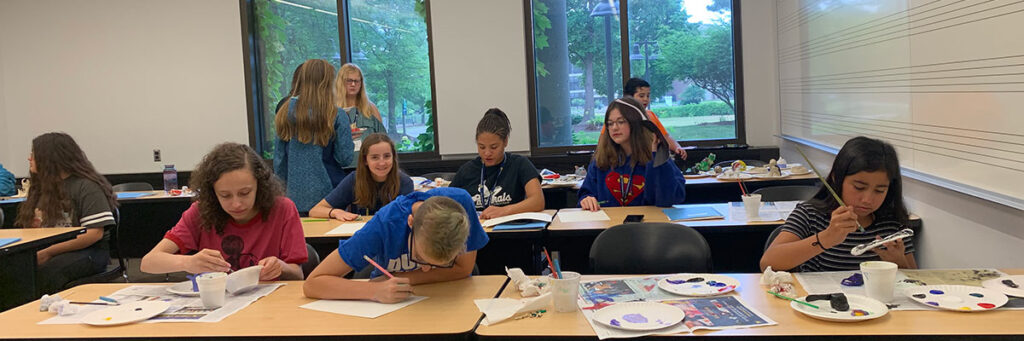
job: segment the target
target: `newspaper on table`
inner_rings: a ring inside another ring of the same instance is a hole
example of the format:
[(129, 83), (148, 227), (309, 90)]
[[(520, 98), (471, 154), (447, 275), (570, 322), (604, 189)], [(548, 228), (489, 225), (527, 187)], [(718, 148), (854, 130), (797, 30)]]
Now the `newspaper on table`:
[[(715, 330), (773, 325), (777, 323), (747, 305), (737, 295), (730, 295), (702, 298), (685, 298), (663, 291), (657, 286), (657, 282), (668, 275), (622, 278), (581, 282), (578, 303), (586, 319), (600, 339), (637, 337), (656, 334), (660, 335), (688, 333), (701, 329), (711, 329)], [(632, 331), (609, 327), (595, 322), (593, 316), (597, 310), (614, 304), (634, 301), (654, 301), (675, 306), (683, 310), (686, 316), (683, 322), (668, 328), (649, 331)]]
[[(990, 279), (1006, 276), (1006, 274), (996, 269), (954, 269), (920, 270), (900, 269), (897, 273), (893, 301), (887, 304), (891, 310), (938, 310), (938, 308), (930, 307), (916, 302), (904, 294), (905, 289), (926, 285), (954, 285), (981, 286), (981, 282)], [(820, 294), (842, 292), (847, 294), (866, 295), (864, 286), (845, 286), (841, 284), (842, 280), (860, 272), (852, 270), (850, 271), (818, 272), (796, 273), (794, 274), (807, 293), (812, 294)], [(1016, 298), (1010, 298), (1010, 302), (999, 309), (1012, 309), (1017, 310), (1024, 309), (1024, 300)]]
[[(256, 288), (237, 295), (226, 294), (224, 306), (217, 308), (208, 308), (204, 307), (199, 296), (189, 297), (173, 294), (167, 291), (168, 285), (136, 285), (127, 287), (105, 296), (113, 298), (122, 303), (140, 301), (165, 301), (170, 303), (170, 307), (163, 313), (140, 323), (179, 322), (218, 322), (246, 307), (260, 298), (269, 294), (286, 283), (275, 283), (273, 284), (259, 284)], [(51, 324), (79, 324), (83, 318), (92, 312), (106, 308), (106, 306), (83, 305), (76, 314), (68, 316), (55, 316), (38, 323), (42, 325)]]

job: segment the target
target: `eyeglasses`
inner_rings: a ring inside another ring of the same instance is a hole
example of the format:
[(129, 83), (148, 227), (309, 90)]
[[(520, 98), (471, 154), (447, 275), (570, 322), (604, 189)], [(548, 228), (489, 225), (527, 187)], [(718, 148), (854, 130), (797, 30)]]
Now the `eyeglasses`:
[(612, 127), (616, 126), (617, 125), (625, 126), (628, 125), (628, 121), (624, 119), (619, 119), (621, 120), (611, 121), (606, 121), (606, 125)]
[(411, 261), (421, 266), (428, 266), (436, 268), (453, 268), (457, 260), (453, 258), (450, 262), (444, 265), (435, 264), (417, 259), (416, 252), (414, 252), (413, 246), (416, 244), (412, 242), (414, 241), (413, 232), (416, 229), (411, 229), (409, 234), (408, 243), (409, 252)]
[(361, 80), (359, 79), (346, 79), (343, 81), (347, 84), (360, 84), (361, 82)]

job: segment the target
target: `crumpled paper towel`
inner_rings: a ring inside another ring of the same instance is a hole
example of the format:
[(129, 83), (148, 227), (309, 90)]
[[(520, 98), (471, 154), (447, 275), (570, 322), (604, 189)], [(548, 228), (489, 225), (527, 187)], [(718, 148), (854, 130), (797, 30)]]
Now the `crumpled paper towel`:
[(478, 299), (473, 301), (478, 308), (485, 316), (481, 323), (483, 325), (489, 325), (497, 323), (519, 315), (539, 310), (548, 306), (551, 302), (550, 293), (545, 293), (535, 297), (519, 299), (502, 298), (492, 299)]
[(506, 267), (506, 271), (511, 280), (516, 286), (522, 297), (531, 297), (543, 294), (548, 292), (549, 288), (548, 283), (550, 278), (543, 276), (539, 277), (536, 279), (530, 279), (520, 268), (514, 268), (510, 269)]
[(760, 284), (768, 286), (770, 291), (784, 295), (791, 296), (795, 294), (795, 290), (793, 282), (794, 278), (791, 274), (785, 271), (773, 271), (770, 266), (765, 269), (760, 280)]

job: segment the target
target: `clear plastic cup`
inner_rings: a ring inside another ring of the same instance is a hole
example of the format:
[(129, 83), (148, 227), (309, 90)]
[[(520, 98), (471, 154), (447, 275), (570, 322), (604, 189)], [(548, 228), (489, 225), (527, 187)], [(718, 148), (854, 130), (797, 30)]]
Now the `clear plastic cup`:
[(201, 300), (204, 306), (210, 308), (215, 308), (223, 306), (225, 301), (227, 278), (227, 274), (223, 272), (213, 272), (199, 275), (196, 278)]
[(759, 212), (759, 208), (761, 205), (761, 194), (751, 194), (747, 195), (743, 195), (742, 198), (746, 215), (747, 221), (760, 220)]
[(860, 263), (860, 267), (864, 280), (865, 290), (868, 297), (878, 300), (884, 303), (889, 303), (893, 300), (896, 277), (898, 269), (895, 263), (884, 261), (868, 261)]
[(549, 284), (551, 286), (552, 300), (555, 312), (575, 312), (578, 308), (577, 301), (578, 295), (578, 291), (580, 280), (580, 274), (576, 272), (562, 271), (562, 279), (556, 279), (552, 275)]

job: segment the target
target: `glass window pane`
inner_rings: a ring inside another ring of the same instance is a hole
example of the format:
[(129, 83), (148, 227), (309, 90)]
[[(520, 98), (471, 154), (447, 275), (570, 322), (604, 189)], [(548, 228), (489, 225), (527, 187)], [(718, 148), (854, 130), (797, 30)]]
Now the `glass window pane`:
[(533, 0), (533, 22), (537, 117), (537, 134), (538, 148), (595, 144), (602, 127), (605, 109), (609, 101), (622, 96), (621, 42), (618, 3), (605, 0)]
[(736, 139), (736, 115), (734, 107), (734, 86), (735, 82), (732, 28), (732, 6), (730, 0), (635, 0), (628, 3), (629, 47), (629, 63), (632, 76), (644, 79), (651, 84), (650, 109), (655, 113), (673, 138), (678, 140)]
[(364, 85), (370, 99), (379, 109), (383, 122), (399, 151), (429, 152), (435, 149), (433, 129), (431, 88), (425, 12), (422, 2), (414, 0), (349, 0), (350, 49), (353, 63), (359, 66), (364, 72)]
[(260, 95), (259, 111), (261, 116), (263, 156), (272, 159), (272, 150), (275, 138), (274, 117), (278, 103), (289, 93), (293, 71), (307, 59), (323, 59), (329, 61), (337, 68), (343, 63), (340, 55), (337, 13), (337, 2), (333, 0), (254, 0), (253, 5), (255, 26), (257, 73)]

